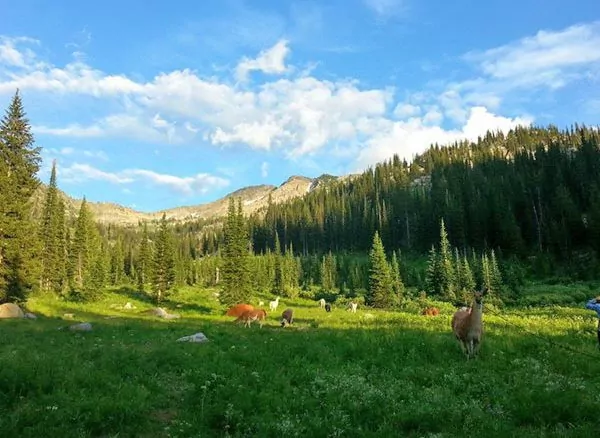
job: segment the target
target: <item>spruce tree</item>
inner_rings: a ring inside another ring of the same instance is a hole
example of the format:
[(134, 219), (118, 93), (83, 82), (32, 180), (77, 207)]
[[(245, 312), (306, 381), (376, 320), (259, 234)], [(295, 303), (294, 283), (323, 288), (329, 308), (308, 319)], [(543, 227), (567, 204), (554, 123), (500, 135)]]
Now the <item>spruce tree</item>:
[(173, 238), (166, 219), (165, 213), (160, 220), (154, 248), (152, 285), (153, 299), (158, 305), (166, 298), (173, 288), (175, 281), (175, 255), (174, 251)]
[(372, 306), (378, 308), (383, 308), (390, 307), (394, 302), (392, 279), (389, 265), (386, 259), (385, 251), (380, 236), (376, 230), (373, 239), (373, 245), (369, 255), (370, 265), (369, 290), (367, 299), (367, 303)]
[(452, 258), (451, 248), (445, 226), (444, 220), (442, 218), (440, 228), (440, 247), (438, 267), (440, 271), (441, 291), (443, 297), (447, 300), (454, 300), (456, 297), (456, 288), (455, 271)]
[(40, 284), (40, 288), (43, 292), (56, 293), (62, 294), (67, 282), (67, 238), (65, 220), (65, 207), (64, 202), (57, 188), (56, 167), (56, 161), (54, 160), (52, 166), (51, 174), (49, 184), (46, 193), (39, 232), (40, 239), (42, 250), (40, 256), (41, 263)]
[(327, 254), (322, 257), (321, 268), (321, 285), (323, 290), (327, 292), (331, 292), (335, 290), (336, 286), (337, 274), (336, 260), (334, 256), (330, 250)]
[(40, 182), (36, 175), (39, 169), (41, 148), (34, 145), (35, 140), (23, 106), (18, 89), (0, 123), (0, 301), (23, 301), (39, 283), (39, 254), (41, 247), (38, 239), (31, 237), (36, 235), (38, 227), (33, 221), (31, 214), (31, 198)]
[(113, 244), (110, 248), (110, 284), (117, 286), (123, 284), (125, 280), (125, 256), (123, 251), (123, 247), (121, 239), (117, 237), (116, 241)]
[(284, 268), (286, 284), (284, 286), (284, 296), (289, 298), (293, 298), (297, 297), (298, 293), (299, 281), (299, 272), (297, 263), (295, 258), (293, 254), (293, 247), (290, 242), (290, 246), (286, 250), (283, 258), (284, 264)]
[(281, 253), (281, 249), (279, 236), (276, 230), (275, 235), (275, 245), (273, 259), (274, 271), (274, 275), (272, 285), (271, 293), (275, 296), (282, 295), (284, 288), (284, 274), (283, 259)]
[(432, 245), (430, 249), (429, 254), (427, 266), (425, 283), (426, 285), (426, 293), (433, 296), (441, 295), (441, 283), (439, 264), (439, 259), (438, 255), (434, 246)]
[(137, 275), (138, 289), (141, 293), (145, 291), (145, 285), (149, 282), (151, 278), (152, 256), (152, 252), (150, 246), (150, 241), (148, 233), (147, 224), (144, 222), (142, 234), (139, 247), (139, 252), (137, 268)]
[(98, 287), (104, 284), (105, 264), (104, 258), (107, 256), (102, 250), (102, 240), (97, 226), (92, 213), (89, 209), (85, 196), (81, 203), (79, 212), (75, 226), (75, 230), (72, 243), (70, 246), (70, 272), (73, 274), (70, 280), (71, 288), (71, 293), (74, 298), (93, 299), (101, 292)]
[(399, 304), (402, 299), (404, 294), (405, 288), (400, 272), (400, 268), (398, 259), (396, 255), (396, 251), (393, 251), (391, 260), (390, 265), (390, 269), (392, 280), (392, 285), (394, 294), (396, 299)]
[(233, 196), (229, 201), (228, 214), (223, 228), (224, 240), (222, 255), (223, 262), (221, 270), (222, 286), (222, 290), (220, 294), (220, 302), (228, 306), (249, 301), (250, 295), (250, 275), (248, 266), (249, 244), (249, 239), (242, 211), (241, 202), (238, 202), (237, 210)]

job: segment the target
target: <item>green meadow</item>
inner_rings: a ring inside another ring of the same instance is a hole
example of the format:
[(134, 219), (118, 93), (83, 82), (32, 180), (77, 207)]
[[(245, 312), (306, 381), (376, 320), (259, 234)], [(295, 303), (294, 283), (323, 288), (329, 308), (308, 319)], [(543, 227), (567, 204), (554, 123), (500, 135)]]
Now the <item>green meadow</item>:
[[(580, 307), (549, 307), (484, 313), (485, 334), (479, 358), (467, 362), (449, 328), (454, 307), (436, 302), (442, 313), (437, 317), (420, 316), (421, 307), (415, 302), (402, 311), (390, 312), (361, 308), (354, 315), (338, 305), (328, 314), (312, 300), (282, 300), (276, 312), (269, 313), (265, 327), (236, 325), (213, 296), (214, 290), (186, 289), (171, 297), (164, 307), (182, 318), (168, 321), (140, 313), (154, 306), (136, 293), (124, 289), (107, 293), (98, 303), (78, 304), (59, 300), (31, 298), (27, 308), (39, 315), (37, 320), (0, 320), (0, 429), (5, 437), (453, 437), (590, 437), (598, 435), (600, 420), (600, 352), (596, 346), (594, 313)], [(58, 329), (83, 320), (93, 323), (92, 332), (74, 332)], [(280, 313), (289, 306), (295, 310), (294, 326), (280, 328)], [(175, 341), (180, 337), (203, 331), (210, 341), (198, 344)], [(74, 320), (64, 320), (64, 313), (74, 313)], [(136, 309), (119, 309), (130, 301)]]

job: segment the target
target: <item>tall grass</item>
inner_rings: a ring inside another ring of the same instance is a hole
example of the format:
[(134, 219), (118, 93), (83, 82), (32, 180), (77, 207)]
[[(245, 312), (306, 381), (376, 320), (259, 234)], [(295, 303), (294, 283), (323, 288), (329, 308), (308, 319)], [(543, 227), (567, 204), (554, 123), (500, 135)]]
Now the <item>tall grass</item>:
[[(235, 326), (208, 290), (187, 290), (173, 298), (168, 310), (182, 314), (182, 319), (165, 321), (139, 313), (152, 305), (134, 295), (108, 294), (102, 302), (84, 305), (51, 300), (32, 300), (29, 307), (40, 316), (38, 320), (0, 321), (0, 428), (2, 436), (113, 437), (160, 437), (225, 436), (248, 437), (338, 437), (597, 436), (600, 399), (600, 352), (596, 349), (593, 314), (586, 310), (562, 307), (505, 311), (500, 315), (484, 314), (485, 332), (479, 359), (467, 362), (450, 332), (451, 307), (441, 305), (442, 315), (433, 318), (405, 312), (383, 312), (360, 308), (356, 315), (337, 307), (329, 314), (308, 300), (282, 301), (276, 315), (270, 314), (265, 328)], [(72, 323), (61, 318), (65, 312), (74, 313), (76, 321), (91, 321), (95, 330), (84, 334), (56, 329)], [(211, 340), (204, 344), (176, 343), (177, 338), (201, 331)], [(280, 313), (289, 306), (295, 309), (295, 325), (284, 329), (279, 326)], [(123, 304), (129, 300), (138, 308), (130, 311), (111, 309), (109, 304)]]

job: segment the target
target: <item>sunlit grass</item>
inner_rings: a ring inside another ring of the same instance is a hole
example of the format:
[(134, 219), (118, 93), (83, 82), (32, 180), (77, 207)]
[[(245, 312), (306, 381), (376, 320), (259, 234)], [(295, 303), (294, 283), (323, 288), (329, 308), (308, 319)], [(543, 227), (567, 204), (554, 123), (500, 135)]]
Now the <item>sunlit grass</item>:
[[(235, 326), (213, 296), (213, 291), (188, 289), (175, 296), (165, 307), (182, 318), (168, 321), (140, 313), (153, 305), (133, 294), (108, 294), (101, 302), (82, 305), (55, 300), (32, 299), (28, 307), (40, 316), (38, 320), (0, 321), (0, 428), (5, 436), (152, 436), (257, 436), (364, 437), (403, 436), (596, 436), (600, 401), (600, 353), (596, 348), (594, 315), (582, 308), (555, 307), (486, 313), (484, 340), (479, 359), (467, 362), (449, 330), (453, 307), (438, 302), (442, 314), (433, 318), (405, 312), (385, 312), (362, 308), (354, 315), (337, 306), (328, 314), (313, 301), (281, 299), (280, 306), (263, 328)], [(91, 321), (95, 330), (84, 334), (56, 329), (80, 321)], [(211, 341), (204, 344), (176, 343), (177, 338), (202, 331)], [(284, 329), (279, 327), (280, 313), (289, 306), (295, 310), (295, 325)], [(111, 303), (121, 306), (128, 301), (137, 307), (131, 311), (111, 307)], [(74, 321), (61, 319), (64, 313), (74, 313)], [(268, 297), (261, 297), (268, 308)]]

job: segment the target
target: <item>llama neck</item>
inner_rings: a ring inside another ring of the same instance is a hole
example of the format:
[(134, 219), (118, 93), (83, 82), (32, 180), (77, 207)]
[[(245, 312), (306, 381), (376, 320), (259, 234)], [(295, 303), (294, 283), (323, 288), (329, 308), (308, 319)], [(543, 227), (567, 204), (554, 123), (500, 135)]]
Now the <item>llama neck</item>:
[(470, 318), (471, 324), (472, 325), (481, 323), (482, 319), (483, 309), (483, 303), (481, 303), (473, 302), (471, 310)]

